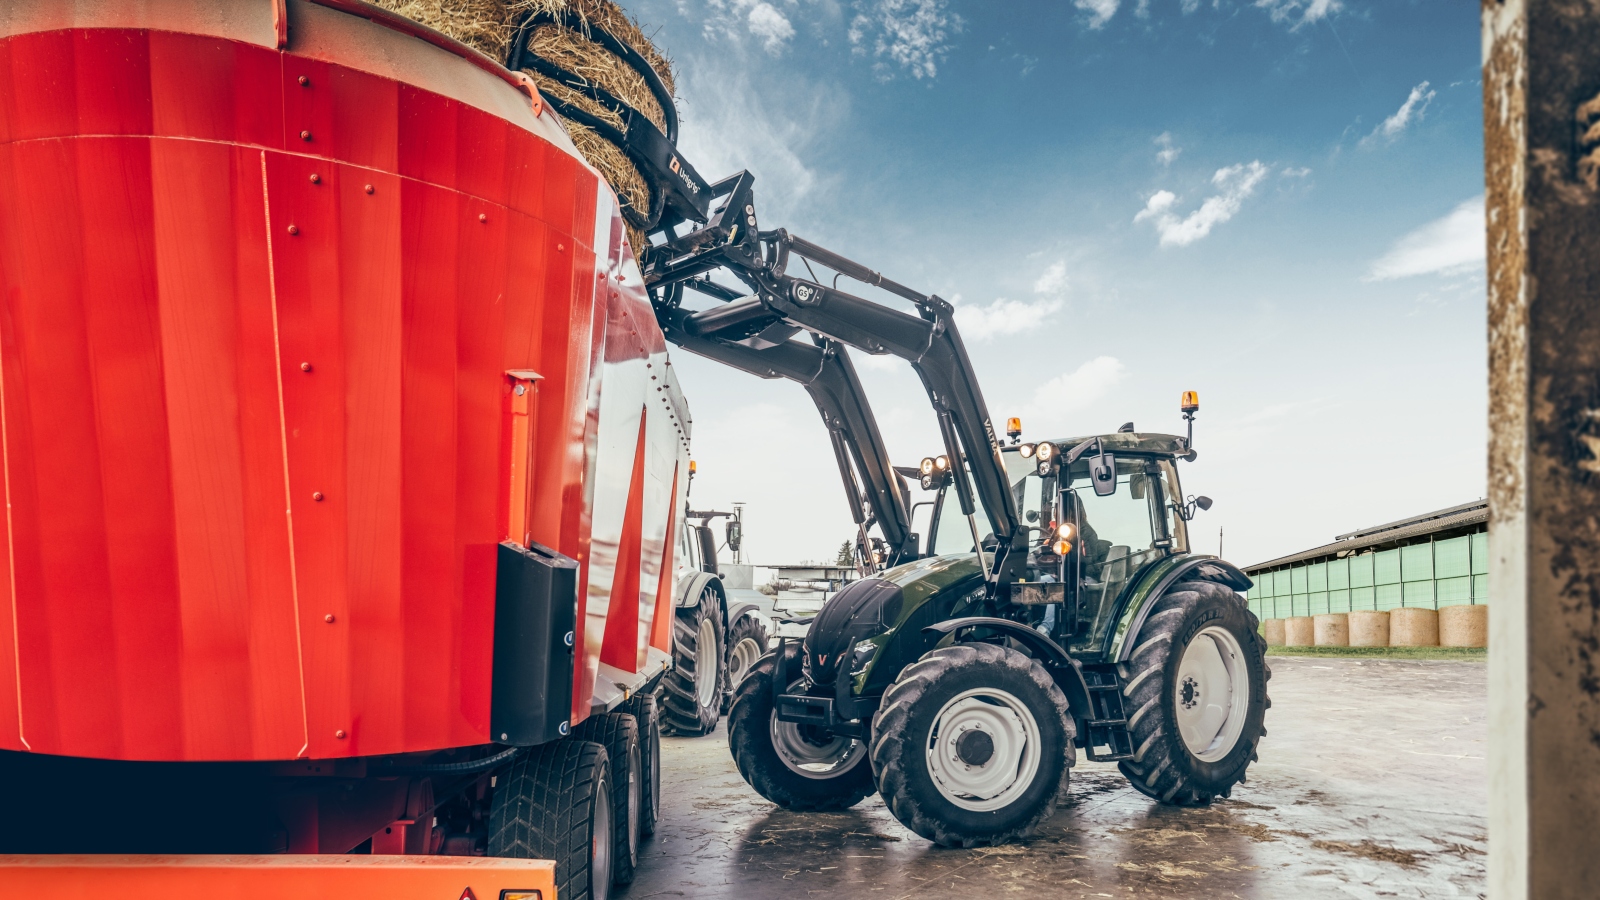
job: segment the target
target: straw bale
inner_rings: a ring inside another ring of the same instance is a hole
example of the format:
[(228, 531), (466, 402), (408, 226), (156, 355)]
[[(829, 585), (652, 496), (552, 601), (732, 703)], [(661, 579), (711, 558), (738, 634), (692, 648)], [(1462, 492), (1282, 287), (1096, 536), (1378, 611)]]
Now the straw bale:
[(376, 5), (429, 27), (480, 51), (499, 62), (504, 62), (507, 58), (512, 29), (512, 18), (507, 0), (372, 0)]
[[(550, 24), (543, 24), (532, 30), (527, 48), (533, 53), (609, 92), (648, 118), (662, 131), (666, 132), (666, 120), (659, 103), (642, 77), (609, 51), (575, 31)], [(562, 96), (563, 100), (609, 120), (615, 118), (617, 127), (621, 127), (621, 119), (587, 96), (576, 92), (569, 92), (580, 100)]]
[(1314, 619), (1310, 616), (1289, 617), (1285, 621), (1285, 645), (1291, 647), (1305, 647), (1314, 645)]
[(585, 26), (597, 26), (635, 49), (658, 74), (670, 95), (675, 95), (675, 80), (670, 60), (657, 48), (639, 26), (626, 13), (610, 0), (512, 0), (506, 5), (512, 17), (518, 17), (525, 12), (531, 13), (544, 12), (556, 15), (566, 11), (574, 12)]
[(1442, 607), (1438, 612), (1439, 645), (1445, 647), (1486, 647), (1488, 636), (1488, 612), (1486, 604), (1472, 605), (1455, 605)]
[(1390, 640), (1390, 620), (1388, 611), (1359, 610), (1348, 613), (1348, 620), (1350, 647), (1388, 647)]
[(1390, 610), (1390, 647), (1412, 647), (1439, 646), (1438, 612), (1434, 610), (1420, 607), (1404, 607)]
[(1314, 617), (1314, 646), (1325, 646), (1346, 647), (1350, 645), (1348, 616), (1343, 613), (1334, 613), (1330, 614), (1319, 614)]
[(1262, 633), (1269, 646), (1284, 646), (1286, 642), (1285, 623), (1283, 619), (1274, 618), (1262, 621)]

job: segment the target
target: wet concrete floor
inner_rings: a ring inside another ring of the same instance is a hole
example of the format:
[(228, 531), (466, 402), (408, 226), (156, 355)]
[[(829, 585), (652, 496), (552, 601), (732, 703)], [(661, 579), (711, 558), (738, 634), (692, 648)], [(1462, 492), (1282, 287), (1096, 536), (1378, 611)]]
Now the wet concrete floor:
[(900, 825), (875, 795), (844, 814), (791, 813), (774, 807), (746, 786), (730, 760), (723, 728), (705, 738), (664, 740), (662, 822), (643, 850), (639, 875), (623, 900), (671, 897), (749, 900), (827, 896), (891, 900), (962, 895), (1085, 898), (1144, 896), (1175, 898), (1480, 898), (1485, 891), (1486, 807), (1486, 666), (1480, 662), (1352, 660), (1273, 657), (1268, 733), (1246, 783), (1208, 809), (1162, 808), (1130, 787), (1113, 765), (1078, 761), (1067, 796), (1043, 831), (1025, 844), (974, 850), (938, 849)]

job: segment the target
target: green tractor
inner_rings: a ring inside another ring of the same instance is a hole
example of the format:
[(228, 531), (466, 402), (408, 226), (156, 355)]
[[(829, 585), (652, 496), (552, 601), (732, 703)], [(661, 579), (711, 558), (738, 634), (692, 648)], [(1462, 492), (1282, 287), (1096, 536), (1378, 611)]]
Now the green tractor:
[[(828, 430), (857, 533), (856, 558), (861, 577), (828, 600), (800, 642), (783, 641), (755, 664), (736, 691), (729, 717), (729, 745), (741, 774), (764, 798), (795, 810), (839, 810), (878, 792), (900, 822), (943, 846), (981, 846), (1022, 838), (1051, 815), (1080, 749), (1092, 760), (1115, 761), (1136, 788), (1162, 803), (1199, 806), (1229, 795), (1255, 757), (1268, 700), (1264, 641), (1241, 595), (1252, 583), (1236, 566), (1190, 550), (1187, 522), (1211, 501), (1184, 497), (1176, 463), (1193, 459), (1194, 394), (1182, 398), (1188, 435), (1138, 434), (1130, 423), (1114, 434), (1025, 444), (1013, 419), (1005, 447), (998, 438), (954, 319), (954, 307), (783, 230), (758, 230), (750, 174), (742, 172), (709, 188), (708, 216), (681, 233), (676, 224), (642, 254), (641, 269), (666, 338), (687, 350), (764, 378), (792, 380), (806, 388)], [(944, 447), (914, 468), (893, 467), (849, 353), (890, 354), (907, 361), (923, 381)], [(891, 294), (915, 308), (912, 313), (840, 290), (840, 277)], [(683, 303), (689, 290), (718, 302), (697, 310)], [(731, 272), (743, 289), (711, 277)]]

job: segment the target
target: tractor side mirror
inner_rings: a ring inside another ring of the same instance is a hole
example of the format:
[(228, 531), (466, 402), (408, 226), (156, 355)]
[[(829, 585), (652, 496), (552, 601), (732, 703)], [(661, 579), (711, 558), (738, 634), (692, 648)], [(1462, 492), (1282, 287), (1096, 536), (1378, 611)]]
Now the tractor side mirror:
[(1089, 474), (1096, 496), (1109, 496), (1114, 494), (1116, 490), (1116, 469), (1114, 456), (1108, 452), (1089, 458)]
[(1209, 510), (1213, 504), (1211, 498), (1202, 495), (1195, 497), (1194, 501), (1196, 506), (1202, 511)]
[(726, 524), (725, 529), (726, 543), (730, 551), (735, 553), (739, 552), (742, 541), (742, 523), (736, 519), (730, 519)]
[(1025, 516), (1026, 520), (1030, 523), (1037, 523), (1039, 520), (1039, 514), (1037, 510), (1030, 509), (1026, 511)]

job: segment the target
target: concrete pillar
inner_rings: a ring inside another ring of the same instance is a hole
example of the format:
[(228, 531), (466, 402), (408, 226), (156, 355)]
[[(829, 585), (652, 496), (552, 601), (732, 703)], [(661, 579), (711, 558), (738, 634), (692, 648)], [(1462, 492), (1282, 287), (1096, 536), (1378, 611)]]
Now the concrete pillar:
[(1594, 898), (1600, 881), (1600, 481), (1600, 126), (1600, 0), (1482, 0), (1488, 234), (1490, 598), (1490, 897), (1498, 900)]

